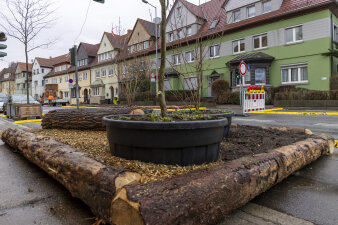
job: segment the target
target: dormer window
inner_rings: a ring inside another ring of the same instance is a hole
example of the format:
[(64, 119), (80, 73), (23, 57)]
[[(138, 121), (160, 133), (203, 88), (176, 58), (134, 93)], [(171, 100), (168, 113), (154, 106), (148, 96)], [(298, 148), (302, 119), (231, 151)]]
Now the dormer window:
[(236, 22), (240, 21), (241, 19), (240, 10), (237, 10), (233, 12), (233, 21)]
[(251, 5), (253, 6), (249, 6), (247, 9), (247, 17), (250, 18), (256, 16), (256, 14), (255, 5)]
[(182, 13), (182, 7), (181, 6), (176, 8), (178, 18), (179, 17), (181, 17)]
[(134, 52), (134, 45), (130, 46), (130, 51), (131, 53)]
[(271, 11), (272, 9), (272, 5), (271, 0), (267, 0), (269, 1), (264, 1), (263, 4), (263, 13), (266, 13)]
[(137, 45), (137, 51), (140, 51), (141, 49), (141, 44), (139, 42)]
[(147, 41), (145, 41), (143, 45), (144, 45), (144, 49), (148, 49), (149, 47), (149, 42)]
[(210, 26), (209, 29), (214, 29), (218, 23), (219, 21), (219, 19), (217, 19), (213, 21)]
[(187, 36), (191, 36), (192, 34), (192, 28), (193, 27), (189, 26), (186, 28)]

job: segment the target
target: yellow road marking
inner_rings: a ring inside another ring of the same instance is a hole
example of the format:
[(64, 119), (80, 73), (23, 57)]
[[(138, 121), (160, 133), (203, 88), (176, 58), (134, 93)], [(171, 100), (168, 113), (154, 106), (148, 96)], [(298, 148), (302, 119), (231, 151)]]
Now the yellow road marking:
[[(181, 109), (166, 109), (169, 111), (179, 111), (192, 110), (196, 110), (196, 108), (183, 108)], [(156, 109), (152, 109), (155, 111), (159, 111), (162, 109), (160, 109), (154, 108)], [(207, 107), (201, 107), (198, 109), (207, 109)]]
[(16, 124), (25, 123), (41, 123), (42, 119), (34, 119), (30, 120), (21, 120), (13, 122)]
[(252, 112), (250, 113), (257, 114), (268, 114), (285, 115), (309, 115), (309, 116), (313, 115), (317, 115), (334, 116), (338, 116), (338, 112), (282, 112), (266, 111), (260, 111), (258, 112)]
[(273, 108), (269, 109), (267, 109), (263, 110), (266, 112), (273, 111), (280, 111), (284, 109), (282, 108)]
[(6, 118), (8, 116), (4, 115), (0, 115), (0, 117), (2, 117)]

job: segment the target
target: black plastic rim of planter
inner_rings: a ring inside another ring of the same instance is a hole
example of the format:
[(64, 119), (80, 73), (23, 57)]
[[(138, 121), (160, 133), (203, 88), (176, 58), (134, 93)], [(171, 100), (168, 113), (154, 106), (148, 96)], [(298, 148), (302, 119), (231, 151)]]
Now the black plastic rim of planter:
[(103, 118), (103, 122), (106, 126), (110, 149), (112, 155), (130, 160), (137, 160), (145, 162), (150, 162), (158, 164), (177, 165), (185, 166), (194, 164), (197, 165), (217, 161), (219, 156), (220, 144), (224, 136), (224, 130), (225, 126), (229, 126), (227, 118), (219, 118), (214, 120), (194, 121), (160, 122), (142, 121), (120, 120), (109, 119), (113, 117), (124, 116), (136, 117), (141, 115), (112, 115)]

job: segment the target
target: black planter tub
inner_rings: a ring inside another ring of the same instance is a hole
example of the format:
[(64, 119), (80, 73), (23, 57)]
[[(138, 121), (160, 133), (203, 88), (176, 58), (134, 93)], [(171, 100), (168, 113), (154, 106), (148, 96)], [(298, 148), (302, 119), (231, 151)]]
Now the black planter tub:
[[(107, 134), (109, 142), (111, 154), (115, 156), (131, 160), (137, 160), (145, 162), (151, 162), (159, 164), (178, 165), (186, 166), (186, 165), (207, 163), (216, 161), (219, 155), (220, 143), (223, 139), (225, 126), (229, 126), (227, 118), (219, 118), (214, 120), (192, 121), (166, 122), (135, 121), (131, 120), (124, 120), (110, 119), (122, 116), (121, 114), (103, 117), (103, 122), (106, 126)], [(138, 115), (123, 115), (132, 117)]]

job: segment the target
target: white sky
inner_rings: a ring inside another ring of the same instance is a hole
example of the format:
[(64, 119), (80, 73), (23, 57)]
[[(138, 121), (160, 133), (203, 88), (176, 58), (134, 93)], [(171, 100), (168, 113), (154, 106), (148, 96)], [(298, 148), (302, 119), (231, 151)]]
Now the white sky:
[[(67, 53), (69, 49), (73, 46), (75, 39), (78, 35), (85, 18), (86, 11), (89, 3), (91, 1), (87, 21), (79, 38), (76, 43), (83, 42), (94, 44), (99, 43), (104, 31), (111, 32), (112, 25), (117, 26), (120, 18), (122, 27), (126, 29), (132, 29), (138, 17), (147, 20), (151, 21), (150, 13), (154, 16), (154, 9), (140, 0), (105, 0), (105, 4), (98, 3), (91, 0), (54, 0), (56, 10), (55, 15), (58, 19), (54, 27), (51, 29), (43, 31), (34, 42), (38, 43), (44, 40), (58, 37), (59, 41), (54, 45), (48, 49), (38, 49), (31, 52), (29, 56), (29, 62), (36, 57), (42, 57), (47, 58), (51, 56), (53, 57)], [(9, 37), (5, 44), (9, 47), (3, 51), (7, 52), (7, 56), (0, 59), (0, 71), (7, 66), (9, 62), (16, 61), (24, 62), (24, 46), (19, 42)], [(159, 0), (148, 0), (148, 2), (156, 6), (158, 15), (160, 15)], [(203, 3), (207, 0), (187, 0), (195, 4)], [(4, 3), (5, 0), (0, 0), (0, 10), (6, 10)]]

